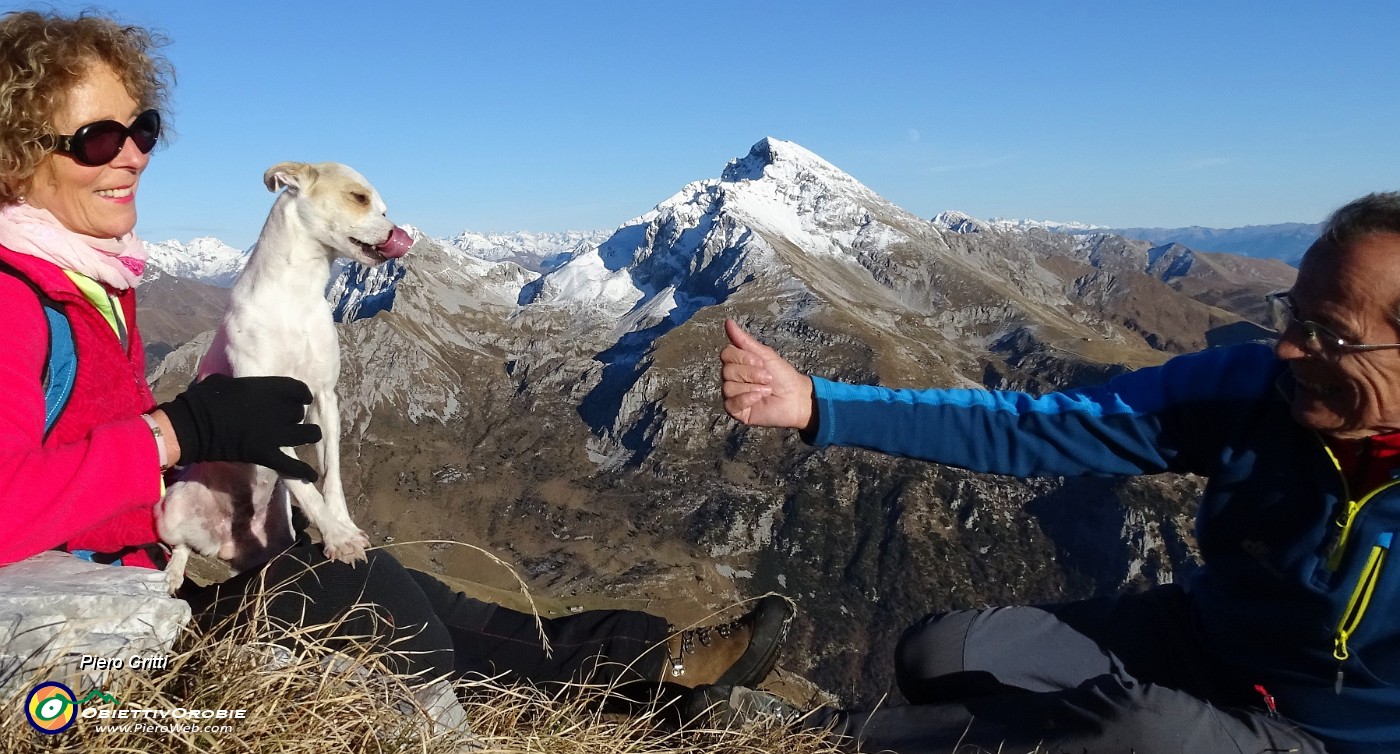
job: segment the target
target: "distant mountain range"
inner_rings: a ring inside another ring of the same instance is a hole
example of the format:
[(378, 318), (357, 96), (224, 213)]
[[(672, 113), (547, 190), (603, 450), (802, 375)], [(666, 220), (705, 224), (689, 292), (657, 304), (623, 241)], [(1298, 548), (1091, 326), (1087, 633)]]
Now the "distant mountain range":
[[(1092, 382), (1187, 351), (1270, 335), (1258, 324), (1263, 292), (1290, 286), (1296, 271), (1281, 261), (1207, 252), (1080, 227), (1069, 233), (1001, 225), (947, 212), (931, 222), (898, 207), (802, 146), (771, 138), (608, 233), (417, 238), (405, 259), (367, 271), (348, 266), (327, 292), (343, 315), (341, 397), (345, 484), (357, 522), (413, 566), (502, 589), (485, 598), (508, 599), (513, 583), (481, 555), (447, 545), (402, 545), (408, 540), (461, 540), (497, 552), (561, 610), (598, 606), (600, 597), (649, 608), (685, 625), (740, 596), (777, 591), (795, 598), (802, 613), (782, 665), (853, 701), (870, 701), (887, 689), (890, 649), (904, 626), (929, 610), (1083, 596), (1182, 577), (1195, 566), (1191, 524), (1197, 481), (1190, 478), (1009, 480), (849, 449), (813, 450), (793, 433), (744, 429), (722, 414), (717, 359), (725, 317), (735, 317), (805, 371), (854, 382), (1044, 390)], [(162, 400), (185, 386), (209, 335), (174, 335), (146, 301), (141, 316), (147, 338), (173, 348), (152, 373)], [(152, 262), (166, 301), (201, 300), (220, 288), (201, 278), (186, 290), (161, 256)], [(225, 273), (214, 260), (190, 268)]]
[(1289, 223), (1221, 229), (1196, 226), (1181, 228), (1118, 228), (1052, 221), (992, 219), (984, 222), (959, 212), (945, 212), (932, 219), (949, 227), (959, 225), (969, 228), (979, 227), (1021, 231), (1036, 229), (1076, 235), (1111, 234), (1161, 245), (1175, 243), (1199, 251), (1220, 252), (1265, 259), (1278, 259), (1296, 267), (1304, 253), (1321, 232), (1322, 224)]
[(1167, 229), (1159, 228), (1134, 228), (1112, 229), (1105, 231), (1126, 237), (1150, 241), (1157, 244), (1176, 243), (1198, 250), (1230, 253), (1257, 258), (1278, 259), (1296, 267), (1307, 249), (1321, 232), (1322, 224), (1286, 223), (1225, 229), (1195, 227)]

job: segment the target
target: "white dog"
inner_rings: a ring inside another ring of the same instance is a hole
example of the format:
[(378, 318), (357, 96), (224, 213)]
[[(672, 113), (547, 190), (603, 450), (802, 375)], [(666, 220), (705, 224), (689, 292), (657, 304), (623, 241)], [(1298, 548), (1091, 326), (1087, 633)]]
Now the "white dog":
[(239, 571), (258, 565), (292, 541), (288, 490), (321, 533), (326, 557), (347, 562), (364, 559), (368, 538), (350, 519), (340, 477), (338, 404), (335, 391), (340, 369), (339, 345), (330, 306), (324, 296), (332, 262), (338, 255), (370, 266), (405, 255), (412, 243), (408, 234), (385, 217), (385, 205), (374, 188), (357, 172), (341, 164), (284, 162), (267, 169), (263, 180), (269, 191), (285, 189), (276, 200), (257, 243), (233, 287), (229, 310), (199, 366), (198, 379), (219, 373), (236, 377), (283, 375), (305, 381), (313, 396), (305, 421), (320, 424), (324, 438), (316, 446), (325, 495), (312, 484), (253, 464), (201, 463), (188, 468), (156, 507), (158, 533), (173, 549), (166, 580), (172, 593), (182, 582), (191, 549), (227, 560)]

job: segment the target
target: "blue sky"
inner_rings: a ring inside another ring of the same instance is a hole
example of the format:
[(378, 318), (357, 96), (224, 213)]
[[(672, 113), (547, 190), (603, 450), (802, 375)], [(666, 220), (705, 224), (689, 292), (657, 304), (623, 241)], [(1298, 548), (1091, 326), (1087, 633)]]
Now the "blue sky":
[(691, 181), (713, 177), (765, 135), (795, 141), (829, 160), (889, 199), (922, 217), (953, 208), (978, 216), (1070, 220), (1120, 226), (1241, 225), (1320, 220), (1333, 208), (1368, 191), (1400, 188), (1400, 70), (1393, 53), (1400, 3), (1202, 2), (740, 2), (527, 2), (123, 0), (119, 3), (47, 3), (56, 9), (109, 8), (121, 19), (164, 30), (179, 77), (170, 118), (177, 136), (157, 152), (141, 188), (139, 233), (151, 241), (213, 235), (241, 248), (254, 240), (272, 200), (261, 185), (262, 170), (281, 160), (345, 162), (369, 177), (389, 204), (391, 218), (440, 236), (472, 231), (608, 229), (644, 212)]

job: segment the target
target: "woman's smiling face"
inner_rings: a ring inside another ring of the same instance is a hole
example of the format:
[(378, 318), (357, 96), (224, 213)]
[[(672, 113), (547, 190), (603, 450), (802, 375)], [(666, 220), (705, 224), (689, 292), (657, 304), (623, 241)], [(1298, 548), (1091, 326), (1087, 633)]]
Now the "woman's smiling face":
[[(1400, 235), (1379, 232), (1360, 238), (1343, 249), (1319, 239), (1303, 258), (1292, 294), (1299, 318), (1315, 321), (1351, 343), (1400, 343), (1400, 321), (1397, 317), (1397, 306), (1400, 302)], [(1301, 328), (1293, 326), (1281, 335), (1275, 349), (1278, 356), (1289, 364), (1296, 386), (1291, 401), (1293, 417), (1303, 425), (1336, 437), (1351, 438), (1400, 430), (1400, 349), (1344, 353), (1332, 361), (1308, 351)]]
[[(69, 230), (85, 235), (102, 238), (116, 238), (131, 232), (136, 224), (136, 192), (140, 177), (149, 162), (149, 155), (142, 153), (131, 139), (127, 139), (119, 154), (105, 166), (85, 166), (66, 154), (55, 152), (44, 158), (34, 176), (24, 201), (32, 206), (48, 210)], [(70, 135), (86, 124), (104, 120), (112, 120), (129, 125), (141, 110), (115, 72), (103, 63), (92, 63), (85, 77), (68, 93), (65, 104), (53, 117), (52, 125), (59, 134)]]

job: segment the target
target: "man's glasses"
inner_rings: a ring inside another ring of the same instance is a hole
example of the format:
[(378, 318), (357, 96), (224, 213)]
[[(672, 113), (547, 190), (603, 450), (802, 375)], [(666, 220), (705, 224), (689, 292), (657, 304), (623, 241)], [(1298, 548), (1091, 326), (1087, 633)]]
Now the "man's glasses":
[(1338, 335), (1326, 327), (1314, 321), (1301, 319), (1294, 301), (1289, 292), (1274, 292), (1266, 295), (1272, 327), (1282, 337), (1292, 326), (1297, 325), (1303, 333), (1303, 345), (1306, 352), (1334, 363), (1345, 354), (1380, 350), (1400, 349), (1400, 343), (1372, 344), (1355, 343)]
[(129, 126), (110, 120), (99, 121), (82, 126), (74, 134), (58, 136), (54, 143), (56, 150), (70, 155), (81, 164), (94, 167), (108, 164), (119, 155), (127, 139), (131, 139), (142, 153), (149, 153), (154, 147), (160, 135), (161, 121), (158, 111), (151, 109), (140, 113)]

